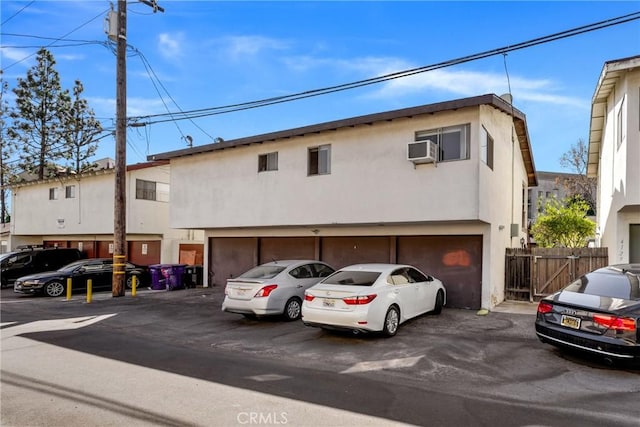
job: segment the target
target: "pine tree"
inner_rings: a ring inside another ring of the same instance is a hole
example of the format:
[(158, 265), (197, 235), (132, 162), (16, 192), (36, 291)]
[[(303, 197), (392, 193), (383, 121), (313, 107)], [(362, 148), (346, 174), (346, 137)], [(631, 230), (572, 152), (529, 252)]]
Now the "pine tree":
[(63, 154), (64, 158), (71, 161), (71, 169), (79, 174), (92, 168), (95, 164), (88, 161), (95, 153), (98, 147), (98, 143), (94, 139), (98, 134), (102, 132), (102, 127), (99, 121), (95, 117), (95, 113), (88, 105), (87, 101), (81, 97), (84, 88), (80, 81), (76, 79), (73, 91), (73, 97), (70, 110), (65, 123), (65, 150)]
[(14, 151), (14, 147), (10, 138), (8, 138), (7, 131), (8, 124), (7, 120), (9, 116), (10, 108), (5, 96), (8, 89), (8, 84), (0, 76), (0, 223), (9, 222), (8, 205), (7, 201), (8, 193), (8, 185), (14, 176), (14, 170), (10, 161)]
[(55, 69), (55, 61), (52, 54), (47, 50), (43, 48), (38, 51), (36, 58), (37, 64), (27, 71), (26, 79), (18, 78), (17, 85), (13, 90), (16, 96), (16, 107), (11, 116), (13, 122), (8, 132), (9, 137), (14, 140), (19, 151), (20, 162), (19, 167), (26, 171), (35, 174), (40, 179), (54, 175), (56, 170), (56, 163), (62, 158), (65, 140), (65, 125), (71, 101), (68, 90), (62, 90), (58, 73)]

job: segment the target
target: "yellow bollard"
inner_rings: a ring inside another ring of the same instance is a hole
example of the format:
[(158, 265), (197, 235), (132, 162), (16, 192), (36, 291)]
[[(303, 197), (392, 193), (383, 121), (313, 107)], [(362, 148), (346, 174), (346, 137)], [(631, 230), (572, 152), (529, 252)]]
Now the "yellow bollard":
[(67, 288), (66, 299), (67, 301), (71, 300), (72, 296), (72, 280), (73, 279), (69, 278), (67, 280)]
[(88, 279), (87, 282), (87, 303), (91, 303), (92, 299), (92, 279)]
[(137, 277), (138, 276), (134, 275), (132, 277), (132, 285), (131, 296), (134, 297), (136, 296), (137, 281)]

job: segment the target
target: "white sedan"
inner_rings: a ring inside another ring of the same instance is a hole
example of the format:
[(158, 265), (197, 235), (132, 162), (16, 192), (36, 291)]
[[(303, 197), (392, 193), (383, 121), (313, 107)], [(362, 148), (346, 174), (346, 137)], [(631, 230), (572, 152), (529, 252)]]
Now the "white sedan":
[(248, 317), (283, 314), (286, 320), (295, 320), (300, 317), (302, 300), (304, 296), (304, 291), (321, 280), (334, 272), (333, 268), (323, 262), (311, 260), (285, 260), (271, 262), (258, 266), (242, 274), (238, 278), (228, 279), (225, 289), (225, 296), (222, 306), (222, 311), (242, 314)]
[(305, 325), (330, 329), (343, 329), (364, 332), (374, 331), (383, 333), (388, 336), (396, 335), (400, 323), (429, 311), (439, 315), (446, 300), (446, 291), (441, 281), (431, 276), (426, 275), (410, 265), (382, 264), (358, 264), (341, 269), (310, 288), (305, 293), (302, 308), (302, 320)]

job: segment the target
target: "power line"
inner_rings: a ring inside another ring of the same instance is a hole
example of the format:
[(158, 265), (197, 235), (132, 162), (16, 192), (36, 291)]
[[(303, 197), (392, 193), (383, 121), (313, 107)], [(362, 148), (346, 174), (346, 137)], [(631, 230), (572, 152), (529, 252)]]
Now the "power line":
[[(46, 46), (44, 46), (45, 48), (53, 46), (56, 42), (61, 40), (92, 22), (101, 17), (111, 9), (106, 9), (88, 21), (75, 28), (69, 32), (60, 37), (55, 39), (53, 42)], [(4, 71), (20, 63), (25, 61), (33, 56), (37, 54), (37, 52), (35, 52), (3, 68), (3, 72)]]
[(582, 34), (640, 19), (640, 11), (625, 15), (601, 21), (511, 45), (506, 46), (438, 63), (392, 73), (376, 77), (353, 82), (276, 97), (241, 103), (215, 107), (170, 113), (165, 113), (141, 116), (135, 116), (128, 118), (134, 121), (138, 120), (150, 124), (160, 123), (178, 120), (188, 120), (267, 106), (353, 89), (426, 72), (461, 64), (497, 55), (552, 42)]
[(4, 25), (27, 8), (36, 1), (34, 0), (33, 0), (24, 6), (8, 18), (1, 23), (0, 25), (4, 26)]

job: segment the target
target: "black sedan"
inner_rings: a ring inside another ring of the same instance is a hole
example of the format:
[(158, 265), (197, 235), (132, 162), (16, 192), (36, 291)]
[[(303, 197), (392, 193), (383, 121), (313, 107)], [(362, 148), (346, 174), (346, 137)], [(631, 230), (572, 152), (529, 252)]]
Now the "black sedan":
[[(76, 261), (57, 270), (30, 275), (18, 278), (14, 285), (14, 292), (26, 294), (43, 294), (50, 297), (58, 297), (66, 293), (67, 279), (72, 279), (72, 293), (86, 292), (88, 279), (92, 279), (92, 291), (112, 290), (113, 266), (113, 260), (109, 258), (99, 258)], [(133, 281), (133, 276), (137, 278), (138, 286), (149, 285), (149, 274), (146, 267), (139, 266), (126, 262), (126, 287), (131, 289)]]
[(541, 300), (538, 306), (535, 327), (538, 338), (542, 341), (559, 347), (576, 349), (603, 357), (606, 362), (627, 361), (635, 363), (640, 362), (640, 264), (625, 264), (601, 268), (583, 276), (560, 291)]

